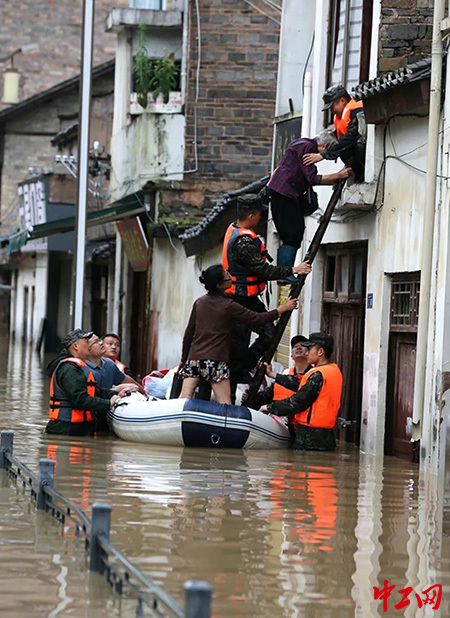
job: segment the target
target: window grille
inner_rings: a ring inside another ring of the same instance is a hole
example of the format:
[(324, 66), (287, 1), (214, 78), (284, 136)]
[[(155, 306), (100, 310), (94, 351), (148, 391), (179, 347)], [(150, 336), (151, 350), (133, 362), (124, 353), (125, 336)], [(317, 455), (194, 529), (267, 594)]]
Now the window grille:
[(420, 287), (420, 283), (418, 279), (410, 280), (394, 280), (392, 284), (391, 307), (391, 330), (417, 330), (419, 305)]

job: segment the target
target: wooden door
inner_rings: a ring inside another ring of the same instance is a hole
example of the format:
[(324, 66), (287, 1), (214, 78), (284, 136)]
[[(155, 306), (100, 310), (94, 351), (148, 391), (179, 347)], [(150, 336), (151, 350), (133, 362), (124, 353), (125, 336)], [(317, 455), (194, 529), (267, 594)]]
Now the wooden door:
[(362, 397), (364, 327), (365, 308), (364, 304), (367, 255), (367, 246), (363, 243), (348, 243), (341, 245), (330, 245), (325, 248), (325, 263), (323, 285), (323, 307), (322, 330), (332, 335), (334, 339), (334, 352), (331, 360), (337, 363), (343, 374), (343, 389), (339, 417), (350, 421), (346, 428), (339, 435), (340, 439), (359, 444)]
[(387, 379), (385, 437), (385, 454), (406, 458), (411, 461), (418, 462), (420, 442), (410, 442), (412, 423), (417, 332), (420, 285), (418, 273), (406, 273), (399, 275), (393, 275), (392, 280), (389, 351)]
[(147, 281), (147, 272), (133, 272), (133, 288), (130, 337), (130, 365), (135, 377), (140, 378), (146, 376), (147, 368), (148, 332), (146, 328), (146, 309), (148, 304)]
[(361, 310), (359, 305), (334, 304), (326, 303), (324, 310), (324, 330), (333, 336), (335, 347), (332, 360), (337, 363), (343, 373), (343, 387), (339, 417), (352, 421), (345, 433), (346, 441), (358, 443), (361, 412), (362, 382), (362, 346), (363, 340)]
[(395, 377), (394, 400), (394, 431), (393, 440), (394, 454), (399, 455), (404, 455), (411, 459), (413, 454), (412, 444), (410, 441), (410, 432), (407, 425), (412, 422), (415, 366), (416, 360), (416, 334), (404, 334), (398, 334), (395, 338)]

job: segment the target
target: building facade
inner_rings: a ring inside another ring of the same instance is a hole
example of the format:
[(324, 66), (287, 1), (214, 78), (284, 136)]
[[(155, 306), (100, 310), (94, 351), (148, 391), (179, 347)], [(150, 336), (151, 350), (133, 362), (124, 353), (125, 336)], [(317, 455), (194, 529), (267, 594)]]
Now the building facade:
[[(77, 189), (78, 96), (79, 76), (68, 80), (0, 112), (0, 122), (3, 145), (1, 172), (2, 235), (5, 247), (1, 251), (0, 273), (11, 284), (9, 332), (18, 339), (49, 351), (57, 351), (60, 338), (71, 328), (72, 267), (74, 247), (75, 208)], [(92, 144), (97, 141), (99, 156), (91, 152), (88, 209), (88, 217), (99, 215), (109, 197), (109, 156), (113, 111), (114, 60), (94, 68), (91, 125)], [(112, 309), (111, 305), (114, 268), (114, 229), (105, 222), (101, 227), (88, 227), (87, 233), (85, 314), (86, 322), (100, 332), (105, 332)]]
[[(448, 216), (446, 139), (447, 130), (442, 121), (438, 140), (439, 156), (435, 209), (426, 212), (430, 86), (433, 2), (403, 2), (387, 0), (302, 3), (301, 12), (297, 3), (285, 0), (283, 10), (277, 102), (275, 152), (285, 137), (312, 136), (330, 124), (331, 118), (322, 112), (322, 92), (332, 84), (343, 83), (351, 94), (363, 101), (367, 125), (366, 175), (364, 184), (348, 186), (344, 191), (306, 285), (298, 320), (292, 327), (303, 333), (324, 329), (332, 333), (336, 342), (336, 359), (343, 369), (346, 383), (340, 415), (349, 421), (346, 438), (373, 455), (392, 454), (419, 461), (424, 469), (443, 472), (447, 413), (446, 409), (448, 360), (446, 339), (450, 322), (446, 301), (448, 290)], [(424, 231), (428, 217), (435, 218), (431, 286), (421, 290)], [(426, 325), (429, 341), (425, 355), (417, 356), (420, 294), (430, 299), (430, 317)], [(418, 410), (413, 401), (418, 363), (425, 377), (425, 402)], [(317, 228), (317, 217), (308, 217), (303, 253)], [(303, 91), (293, 86), (290, 76), (294, 70), (305, 77)], [(320, 162), (319, 173), (330, 173), (340, 168), (333, 162)], [(318, 187), (322, 210), (330, 197), (330, 189)], [(312, 30), (315, 34), (310, 48), (299, 46), (299, 41), (311, 41)], [(446, 118), (447, 97), (439, 110), (442, 119)], [(295, 100), (295, 109), (287, 110), (284, 101)], [(271, 244), (277, 246), (278, 239), (272, 228)], [(294, 130), (286, 132), (285, 123), (290, 123)], [(443, 93), (448, 80), (444, 74)]]
[[(149, 245), (147, 272), (135, 271), (129, 258), (130, 249), (118, 233), (116, 244), (123, 259), (116, 259), (116, 308), (113, 327), (121, 332), (133, 366), (142, 374), (150, 368), (174, 366), (179, 362), (182, 338), (193, 301), (205, 291), (197, 280), (203, 267), (220, 261), (220, 242), (203, 254), (186, 259), (178, 234), (196, 223), (225, 194), (235, 191), (270, 172), (273, 129), (271, 122), (274, 113), (278, 56), (280, 11), (269, 9), (265, 15), (241, 0), (177, 1), (165, 5), (165, 10), (113, 9), (107, 18), (107, 29), (117, 35), (115, 99), (112, 139), (112, 157), (111, 194), (114, 200), (128, 199), (142, 202), (143, 212), (139, 218)], [(143, 43), (149, 57), (155, 60), (172, 55), (177, 68), (176, 85), (167, 102), (150, 100), (145, 110), (136, 103), (134, 68), (140, 45), (139, 24), (145, 24)]]

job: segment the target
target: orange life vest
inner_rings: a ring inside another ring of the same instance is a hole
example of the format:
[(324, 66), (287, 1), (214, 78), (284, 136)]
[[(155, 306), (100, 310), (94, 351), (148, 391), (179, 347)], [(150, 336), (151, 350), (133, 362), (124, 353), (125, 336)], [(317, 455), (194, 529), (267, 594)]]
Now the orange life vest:
[(51, 377), (50, 390), (50, 395), (49, 416), (50, 420), (60, 420), (73, 423), (79, 423), (93, 420), (93, 416), (91, 411), (79, 409), (73, 409), (64, 390), (59, 385), (56, 378), (56, 373), (58, 369), (63, 362), (70, 362), (76, 364), (82, 369), (87, 381), (87, 393), (91, 396), (95, 395), (96, 382), (92, 372), (83, 360), (73, 357), (69, 357), (61, 360), (56, 367)]
[(254, 230), (246, 228), (239, 228), (234, 224), (230, 224), (225, 235), (222, 254), (222, 267), (230, 273), (233, 285), (225, 292), (230, 295), (247, 296), (249, 297), (259, 295), (265, 288), (267, 284), (258, 281), (258, 277), (248, 272), (247, 268), (236, 263), (232, 257), (232, 248), (234, 244), (239, 237), (244, 235), (249, 236), (254, 240), (256, 250), (259, 250), (264, 260), (266, 259), (266, 250), (264, 245)]
[(122, 373), (125, 374), (126, 365), (121, 362), (117, 359), (113, 361), (115, 364)]
[(341, 401), (342, 385), (343, 379), (341, 371), (334, 362), (329, 364), (313, 368), (304, 375), (301, 380), (299, 389), (301, 389), (314, 372), (321, 371), (323, 378), (323, 385), (317, 399), (308, 410), (305, 410), (295, 415), (294, 420), (294, 425), (306, 425), (310, 427), (329, 429), (335, 426)]
[[(279, 401), (290, 397), (294, 394), (293, 391), (279, 384), (275, 380), (274, 384), (273, 399), (275, 401)], [(295, 367), (291, 367), (288, 372), (283, 372), (284, 374), (291, 375), (295, 375)], [(296, 374), (300, 382), (302, 378), (302, 374)]]
[(336, 133), (338, 139), (347, 132), (348, 125), (350, 121), (351, 117), (351, 112), (356, 109), (363, 109), (363, 102), (351, 99), (348, 103), (344, 108), (342, 114), (340, 118), (336, 115), (334, 117), (334, 125), (336, 129)]

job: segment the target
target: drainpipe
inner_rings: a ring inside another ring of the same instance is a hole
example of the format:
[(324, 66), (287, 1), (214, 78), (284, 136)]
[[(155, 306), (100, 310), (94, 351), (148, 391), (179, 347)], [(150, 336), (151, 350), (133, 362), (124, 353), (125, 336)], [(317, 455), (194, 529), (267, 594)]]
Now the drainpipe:
[(301, 137), (311, 137), (311, 118), (312, 96), (312, 75), (309, 71), (305, 74), (304, 85), (303, 105), (302, 124)]
[(189, 0), (184, 0), (183, 18), (182, 41), (182, 48), (181, 69), (180, 76), (181, 94), (183, 105), (185, 105), (186, 101), (186, 95), (188, 52), (189, 28)]
[(441, 23), (445, 15), (445, 0), (435, 0), (434, 9), (432, 44), (432, 54), (428, 135), (427, 169), (426, 178), (421, 266), (420, 295), (414, 393), (413, 422), (412, 440), (420, 440), (422, 433), (423, 411), (426, 404), (424, 395), (425, 390), (427, 347), (433, 339), (433, 327), (429, 323), (430, 315), (432, 272), (433, 266), (432, 262), (435, 219), (436, 191), (436, 180), (437, 172), (441, 98), (443, 51)]

